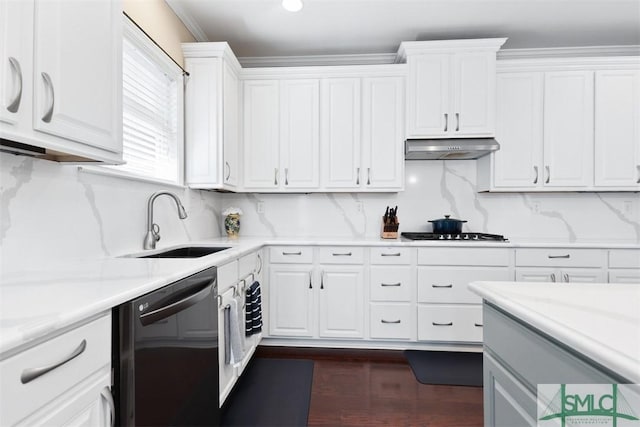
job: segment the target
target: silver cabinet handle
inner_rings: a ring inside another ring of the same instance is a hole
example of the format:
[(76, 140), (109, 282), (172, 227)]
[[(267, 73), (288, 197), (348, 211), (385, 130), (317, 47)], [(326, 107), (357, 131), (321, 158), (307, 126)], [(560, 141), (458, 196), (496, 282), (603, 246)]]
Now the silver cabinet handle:
[(640, 184), (640, 165), (638, 165), (636, 166), (638, 178), (637, 179), (636, 184)]
[(261, 255), (258, 252), (257, 257), (257, 259), (259, 263), (258, 266), (256, 273), (257, 275), (261, 273), (263, 265), (263, 263)]
[(401, 256), (401, 253), (397, 252), (399, 253), (382, 253), (381, 256)]
[(432, 322), (432, 325), (435, 326), (452, 326), (453, 324), (453, 322), (446, 323), (442, 323)]
[(551, 281), (555, 283), (556, 281), (556, 277), (554, 273), (553, 273), (549, 276), (551, 277)]
[(231, 168), (229, 163), (226, 161), (225, 160), (225, 165), (227, 169), (227, 174), (225, 178), (225, 181), (228, 181), (230, 177), (231, 172)]
[[(144, 326), (148, 326), (158, 321), (185, 310), (190, 307), (207, 298), (212, 292), (215, 283), (215, 279), (212, 281), (207, 280), (204, 287), (175, 302), (169, 302), (161, 307), (140, 315), (140, 323)], [(196, 283), (189, 289), (197, 289), (201, 284)]]
[(479, 323), (474, 323), (474, 326), (477, 327), (483, 327), (483, 324)]
[(61, 360), (53, 363), (47, 366), (35, 368), (29, 368), (24, 370), (21, 375), (21, 383), (26, 384), (47, 373), (63, 365), (72, 360), (80, 355), (85, 351), (86, 347), (86, 340), (83, 339), (76, 349), (72, 351), (69, 355), (65, 357)]
[(459, 126), (460, 122), (459, 117), (459, 113), (455, 113), (456, 119), (456, 127), (455, 131), (458, 132), (459, 130)]
[(533, 181), (534, 184), (537, 184), (538, 182), (539, 175), (538, 168), (537, 166), (534, 166), (535, 177)]
[(50, 105), (48, 109), (42, 117), (42, 121), (49, 123), (51, 122), (53, 112), (55, 103), (55, 94), (53, 85), (52, 81), (50, 77), (47, 72), (42, 72), (41, 75), (45, 84), (49, 91), (51, 97), (51, 101)]
[(384, 287), (397, 287), (401, 286), (401, 282), (397, 282), (399, 283), (394, 283), (390, 284), (386, 283), (381, 283), (381, 286)]
[(367, 169), (367, 185), (371, 185), (371, 169), (369, 166)]
[(570, 254), (566, 254), (564, 255), (548, 255), (548, 258), (551, 259), (568, 259), (570, 258)]
[(567, 283), (571, 282), (570, 281), (569, 275), (566, 273), (562, 276), (564, 277), (564, 281)]
[(444, 132), (447, 132), (448, 130), (448, 113), (444, 113), (445, 124), (444, 127)]
[(116, 426), (115, 425), (115, 405), (113, 397), (111, 391), (109, 387), (105, 387), (101, 392), (101, 394), (102, 398), (106, 401), (109, 407), (109, 425), (112, 427)]
[(309, 289), (313, 289), (312, 286), (312, 273), (310, 270), (309, 275)]
[(298, 256), (302, 255), (302, 253), (301, 251), (295, 252), (284, 252), (283, 250), (282, 255), (289, 256), (291, 255)]
[(545, 166), (546, 176), (545, 182), (547, 185), (550, 181), (550, 168), (549, 166)]
[(346, 253), (332, 253), (332, 256), (352, 256), (352, 252), (348, 252)]
[(401, 320), (400, 319), (396, 320), (389, 320), (381, 319), (381, 323), (386, 324), (400, 324), (401, 322)]
[(21, 100), (23, 87), (22, 74), (21, 68), (18, 60), (13, 57), (9, 57), (8, 60), (12, 70), (13, 74), (17, 76), (18, 84), (17, 88), (16, 93), (12, 100), (7, 107), (7, 110), (12, 113), (16, 113), (19, 108)]
[(320, 289), (324, 289), (324, 271), (322, 271), (321, 274), (321, 284)]
[(285, 168), (285, 185), (289, 185), (288, 180), (288, 168)]
[(274, 185), (278, 186), (278, 168), (274, 168)]
[(438, 285), (434, 284), (433, 283), (432, 288), (452, 288), (453, 286), (452, 284), (444, 285)]
[(360, 185), (360, 167), (358, 167), (357, 170), (356, 185)]

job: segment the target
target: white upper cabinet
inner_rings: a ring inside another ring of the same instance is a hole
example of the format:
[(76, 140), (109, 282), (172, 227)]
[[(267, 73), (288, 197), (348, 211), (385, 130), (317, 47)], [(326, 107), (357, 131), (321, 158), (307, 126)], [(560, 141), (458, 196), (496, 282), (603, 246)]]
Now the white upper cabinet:
[(25, 0), (18, 2), (2, 2), (2, 26), (1, 91), (3, 111), (0, 115), (2, 138), (45, 149), (49, 158), (62, 161), (102, 161), (110, 163), (122, 162), (122, 7), (120, 2), (106, 0), (87, 2)]
[(403, 154), (404, 128), (404, 79), (400, 77), (374, 77), (363, 79), (363, 109), (362, 116), (363, 160), (360, 180), (361, 186), (368, 190), (387, 189), (393, 189), (402, 190), (404, 182), (404, 158)]
[(496, 52), (507, 39), (480, 39), (478, 40), (465, 40), (418, 42), (402, 42), (400, 49), (400, 58), (408, 63), (409, 67), (408, 73), (406, 138), (425, 138), (485, 137), (495, 135), (495, 82)]
[(295, 80), (281, 80), (280, 85), (281, 94), (280, 135), (281, 154), (280, 163), (280, 184), (284, 189), (309, 190), (317, 188), (320, 184), (319, 139), (319, 79), (297, 79)]
[(280, 123), (279, 80), (245, 80), (243, 84), (244, 90), (244, 127), (244, 166), (243, 170), (244, 176), (244, 188), (260, 190), (267, 189), (277, 189), (280, 184), (280, 151)]
[(561, 71), (545, 73), (544, 110), (544, 185), (548, 187), (584, 187), (592, 184), (593, 170), (593, 72), (587, 71)]
[(192, 188), (236, 190), (239, 184), (240, 119), (239, 78), (240, 65), (226, 42), (219, 43), (186, 43), (182, 45), (185, 58), (185, 66), (190, 75), (186, 78), (185, 99), (185, 167), (186, 183)]
[(636, 190), (640, 189), (640, 70), (596, 71), (595, 81), (595, 187), (626, 187)]
[(361, 79), (357, 78), (328, 78), (321, 81), (321, 165), (322, 187), (328, 190), (341, 189), (349, 189), (360, 186), (361, 152)]

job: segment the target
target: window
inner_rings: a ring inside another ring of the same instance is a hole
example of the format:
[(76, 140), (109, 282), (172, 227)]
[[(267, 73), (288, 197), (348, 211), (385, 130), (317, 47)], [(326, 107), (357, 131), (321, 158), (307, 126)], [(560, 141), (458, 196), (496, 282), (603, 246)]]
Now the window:
[(174, 183), (182, 184), (183, 138), (183, 81), (182, 70), (138, 28), (129, 19), (125, 18), (123, 46), (123, 158), (126, 163), (113, 168), (137, 176)]

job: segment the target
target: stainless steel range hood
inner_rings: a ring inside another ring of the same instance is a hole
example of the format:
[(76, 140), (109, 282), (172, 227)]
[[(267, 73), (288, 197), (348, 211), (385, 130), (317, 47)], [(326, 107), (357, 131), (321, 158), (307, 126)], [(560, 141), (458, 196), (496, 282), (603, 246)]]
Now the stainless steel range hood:
[(500, 147), (497, 141), (493, 138), (458, 138), (454, 139), (407, 139), (405, 142), (405, 160), (417, 160), (476, 159), (499, 149)]

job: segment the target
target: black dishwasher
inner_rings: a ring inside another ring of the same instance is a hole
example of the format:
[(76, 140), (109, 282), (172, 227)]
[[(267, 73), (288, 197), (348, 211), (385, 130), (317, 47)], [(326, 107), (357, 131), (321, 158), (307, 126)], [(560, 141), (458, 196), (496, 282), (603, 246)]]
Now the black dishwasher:
[(218, 347), (218, 324), (216, 268), (212, 267), (173, 283), (115, 308), (113, 317), (114, 391), (117, 424), (125, 426), (217, 426), (219, 422)]

